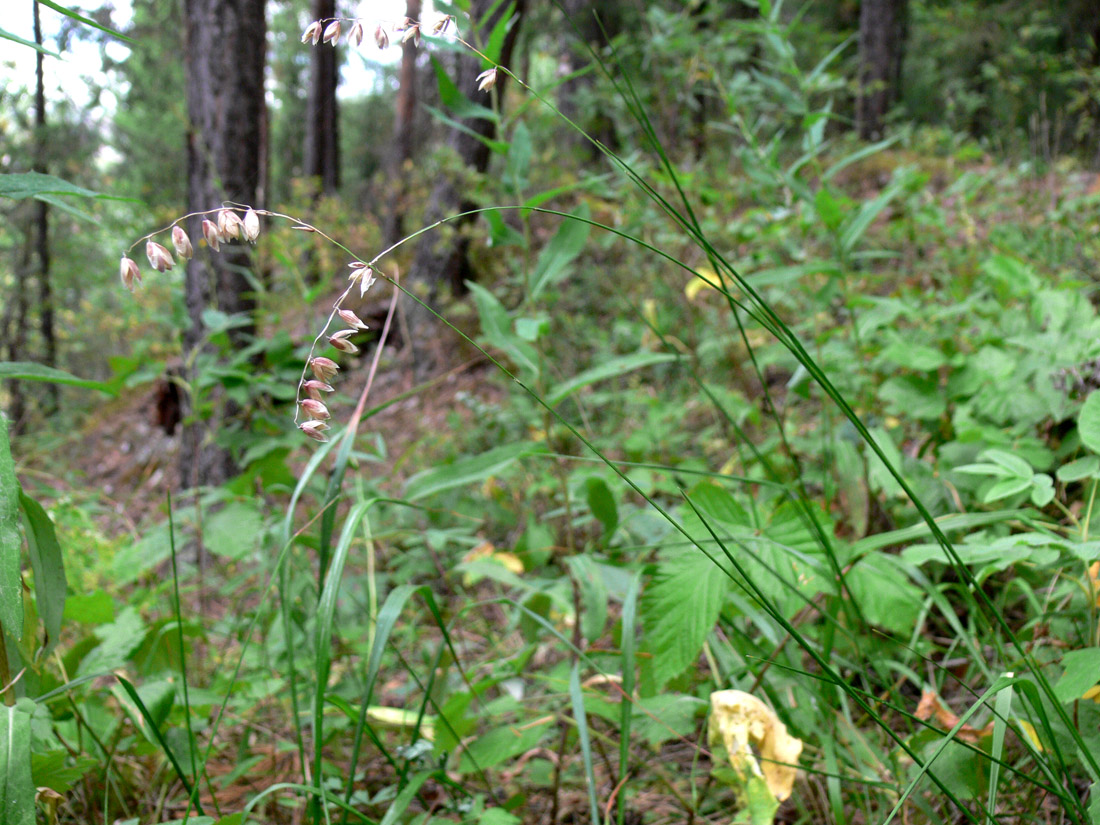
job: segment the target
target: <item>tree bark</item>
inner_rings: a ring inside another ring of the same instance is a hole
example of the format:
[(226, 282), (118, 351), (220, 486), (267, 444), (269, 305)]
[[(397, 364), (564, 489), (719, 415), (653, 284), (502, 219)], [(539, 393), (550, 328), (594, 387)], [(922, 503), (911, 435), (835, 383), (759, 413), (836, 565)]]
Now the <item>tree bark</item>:
[[(35, 252), (37, 260), (37, 279), (40, 329), (43, 343), (43, 362), (50, 367), (57, 367), (57, 352), (52, 289), (50, 279), (49, 216), (47, 203), (36, 199), (34, 220), (35, 226)], [(43, 60), (43, 52), (36, 52), (34, 171), (44, 174), (47, 170), (46, 157), (47, 142)], [(59, 387), (50, 382), (46, 388), (44, 412), (48, 415), (59, 408)], [(39, 46), (43, 46), (43, 40), (38, 2), (33, 2), (33, 20), (35, 41)]]
[[(435, 301), (443, 287), (456, 295), (465, 293), (465, 280), (475, 280), (476, 276), (468, 257), (470, 238), (468, 232), (472, 219), (467, 217), (448, 224), (447, 232), (427, 232), (416, 247), (410, 280), (427, 284), (429, 301)], [(512, 65), (512, 58), (527, 0), (517, 0), (513, 4), (497, 3), (492, 0), (472, 0), (470, 10), (470, 26), (461, 29), (464, 39), (472, 43), (483, 42), (505, 11), (512, 7), (514, 20), (503, 41), (497, 65), (507, 67)], [(452, 129), (447, 143), (466, 169), (481, 174), (488, 170), (490, 151), (484, 140), (495, 136), (495, 121), (485, 118), (469, 118), (461, 121), (465, 129)], [(476, 102), (488, 106), (502, 99), (508, 77), (501, 72), (491, 93), (478, 91), (476, 79), (485, 67), (477, 56), (464, 52), (457, 55), (450, 67), (451, 79), (462, 93)], [(431, 192), (424, 220), (426, 225), (477, 206), (464, 191), (463, 177), (441, 174)], [(429, 320), (427, 312), (416, 306), (409, 306), (407, 316), (415, 352), (418, 335), (423, 335)], [(423, 374), (431, 365), (422, 348), (417, 355), (417, 372)]]
[[(383, 234), (386, 245), (392, 245), (404, 236), (403, 171), (406, 163), (412, 159), (416, 150), (417, 66), (418, 49), (414, 39), (402, 43), (402, 57), (399, 72), (399, 87), (395, 102), (393, 142), (387, 158), (387, 177), (391, 191), (390, 204), (384, 220)], [(406, 17), (419, 22), (422, 10), (421, 0), (406, 0)]]
[(860, 71), (860, 89), (856, 104), (856, 118), (859, 135), (866, 140), (875, 139), (881, 135), (885, 117), (889, 109), (898, 98), (906, 37), (908, 0), (862, 0), (860, 12), (859, 51)]
[[(337, 91), (339, 63), (336, 46), (322, 43), (311, 48), (310, 85), (308, 90), (305, 144), (305, 174), (319, 183), (319, 194), (335, 195), (340, 185), (340, 170)], [(336, 0), (313, 0), (312, 7), (312, 20), (330, 20), (336, 16)]]
[[(186, 59), (188, 72), (188, 192), (189, 212), (213, 209), (225, 202), (255, 205), (261, 179), (264, 113), (264, 64), (266, 41), (264, 0), (185, 0)], [(195, 392), (198, 361), (209, 360), (213, 354), (202, 315), (210, 307), (229, 314), (244, 313), (250, 322), (229, 332), (231, 346), (238, 347), (254, 336), (254, 297), (242, 272), (250, 269), (251, 257), (247, 244), (224, 245), (218, 254), (196, 242), (202, 237), (200, 216), (188, 219), (188, 233), (197, 247), (195, 257), (186, 265), (185, 298), (191, 325), (183, 337), (186, 382)], [(183, 487), (222, 483), (238, 470), (230, 452), (213, 438), (235, 411), (233, 406), (215, 392), (212, 416), (196, 415), (209, 399), (183, 394), (185, 424), (181, 445), (181, 475)]]

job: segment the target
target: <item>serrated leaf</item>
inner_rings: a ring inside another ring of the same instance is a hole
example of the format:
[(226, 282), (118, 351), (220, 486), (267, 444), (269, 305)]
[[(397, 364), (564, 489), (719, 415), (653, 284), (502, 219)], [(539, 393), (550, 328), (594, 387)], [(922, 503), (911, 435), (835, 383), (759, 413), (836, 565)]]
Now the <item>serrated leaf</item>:
[(1078, 430), (1082, 443), (1090, 450), (1095, 453), (1100, 453), (1100, 391), (1092, 391), (1083, 405), (1078, 418)]
[(641, 615), (646, 632), (645, 648), (651, 657), (644, 667), (652, 688), (658, 691), (673, 677), (683, 672), (698, 657), (707, 636), (717, 621), (730, 581), (724, 572), (696, 548), (672, 551), (662, 560), (654, 577), (643, 593)]
[(22, 638), (23, 610), (20, 565), (22, 541), (18, 527), (20, 486), (15, 473), (14, 461), (11, 454), (7, 419), (0, 413), (0, 622), (8, 633), (17, 640)]
[(1063, 673), (1053, 687), (1054, 694), (1062, 703), (1081, 698), (1085, 691), (1100, 681), (1100, 648), (1092, 647), (1065, 653), (1062, 660)]

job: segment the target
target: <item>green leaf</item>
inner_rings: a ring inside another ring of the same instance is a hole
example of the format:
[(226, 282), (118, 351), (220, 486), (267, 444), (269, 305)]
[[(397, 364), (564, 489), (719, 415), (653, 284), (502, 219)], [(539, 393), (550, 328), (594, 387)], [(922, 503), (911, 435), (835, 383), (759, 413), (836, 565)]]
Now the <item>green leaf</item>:
[(1058, 480), (1064, 483), (1070, 483), (1094, 476), (1100, 471), (1100, 459), (1096, 456), (1087, 456), (1064, 465), (1055, 472)]
[(537, 747), (542, 738), (550, 731), (548, 723), (536, 723), (522, 725), (504, 725), (476, 738), (462, 754), (459, 764), (459, 772), (464, 774), (474, 772), (478, 766), (483, 769), (492, 767)]
[(479, 482), (498, 474), (519, 458), (543, 451), (540, 447), (528, 442), (522, 442), (517, 444), (503, 445), (476, 456), (459, 459), (452, 464), (430, 468), (411, 477), (406, 484), (405, 495), (410, 502), (433, 495), (446, 490)]
[(1089, 395), (1081, 409), (1078, 419), (1078, 430), (1082, 443), (1090, 450), (1095, 453), (1100, 453), (1100, 391), (1093, 391)]
[(526, 185), (528, 173), (533, 153), (533, 147), (530, 132), (525, 123), (521, 121), (513, 131), (508, 153), (504, 178), (505, 182), (518, 196)]
[(31, 718), (26, 712), (15, 706), (0, 705), (0, 778), (0, 808), (4, 825), (34, 825), (36, 820), (35, 807), (35, 787), (32, 781), (31, 766)]
[(729, 580), (725, 573), (696, 548), (670, 550), (662, 560), (652, 581), (644, 590), (641, 613), (645, 632), (645, 648), (652, 656), (642, 664), (650, 692), (659, 691), (671, 678), (680, 674), (697, 659), (707, 635), (717, 621), (724, 597), (729, 588)]
[(619, 376), (644, 367), (676, 360), (677, 356), (672, 353), (660, 353), (642, 351), (609, 359), (596, 366), (578, 374), (551, 389), (546, 398), (547, 404), (554, 406), (584, 386), (606, 379)]
[[(515, 3), (509, 5), (499, 17), (488, 37), (484, 49), (484, 53), (491, 65), (499, 62), (505, 39), (509, 30), (519, 20), (518, 16), (514, 15)], [(479, 29), (485, 22), (485, 17), (477, 23)], [(493, 8), (487, 12), (486, 17), (493, 12)]]
[(910, 582), (896, 556), (876, 554), (864, 557), (847, 572), (845, 579), (849, 590), (864, 616), (870, 623), (902, 636), (910, 633), (923, 607), (923, 592)]
[(431, 777), (432, 772), (423, 772), (414, 775), (399, 792), (382, 819), (380, 825), (395, 825), (400, 821), (402, 816), (405, 812), (426, 780)]
[(20, 486), (16, 474), (10, 448), (7, 419), (0, 413), (0, 622), (8, 633), (17, 640), (22, 638), (23, 610), (20, 564), (22, 541), (18, 527)]
[(257, 545), (263, 525), (262, 514), (256, 506), (243, 502), (230, 502), (224, 508), (208, 518), (204, 528), (204, 541), (210, 552), (221, 557), (238, 560), (248, 555)]
[[(555, 235), (541, 252), (531, 279), (530, 298), (536, 301), (546, 287), (560, 280), (568, 274), (568, 265), (580, 254), (588, 240), (590, 225), (582, 220), (564, 219)], [(587, 204), (583, 202), (572, 214), (579, 218), (588, 219), (590, 214)]]
[(1011, 453), (996, 449), (987, 449), (981, 455), (981, 457), (1007, 469), (1015, 476), (1031, 478), (1033, 470), (1030, 464), (1025, 460)]
[(115, 619), (114, 602), (110, 595), (104, 590), (98, 590), (92, 593), (74, 595), (67, 598), (65, 605), (64, 619), (82, 624), (97, 625), (109, 623)]
[(32, 380), (92, 389), (99, 391), (112, 396), (117, 396), (117, 392), (108, 383), (79, 378), (62, 370), (30, 362), (1, 362), (0, 367), (0, 379), (11, 379)]
[(1030, 477), (1026, 478), (1014, 477), (995, 483), (986, 493), (983, 498), (983, 503), (988, 503), (1015, 495), (1031, 488), (1032, 482)]
[(436, 76), (440, 100), (455, 117), (461, 119), (488, 119), (495, 122), (499, 119), (497, 115), (492, 109), (473, 102), (460, 91), (451, 79), (446, 69), (440, 61), (433, 57), (432, 63)]
[(603, 536), (605, 541), (609, 539), (618, 525), (618, 513), (616, 501), (606, 481), (596, 475), (587, 479), (585, 483), (586, 500), (593, 515), (603, 526)]
[(57, 58), (62, 57), (58, 53), (49, 51), (36, 43), (25, 39), (4, 30), (0, 28), (0, 39), (5, 39), (33, 49), (45, 55)]
[(1054, 695), (1063, 703), (1081, 698), (1085, 691), (1100, 682), (1100, 648), (1092, 647), (1068, 652), (1062, 657), (1063, 674), (1053, 686)]
[(25, 519), (27, 541), (31, 564), (34, 575), (34, 595), (37, 612), (42, 619), (46, 632), (46, 640), (40, 655), (46, 655), (56, 644), (59, 638), (66, 600), (67, 584), (62, 555), (53, 524), (45, 510), (36, 502), (21, 492), (20, 502)]
[(68, 764), (69, 754), (64, 748), (41, 753), (32, 753), (31, 758), (32, 781), (35, 787), (47, 787), (61, 794), (67, 794), (82, 777), (99, 764), (98, 760), (92, 757), (75, 757), (71, 765)]
[(494, 295), (484, 287), (472, 282), (466, 282), (477, 307), (484, 337), (490, 344), (508, 355), (519, 367), (537, 374), (539, 371), (537, 350), (513, 331), (511, 318), (508, 312)]
[(35, 0), (38, 2), (70, 18), (129, 43), (134, 43), (132, 39), (114, 30), (104, 26), (89, 18), (85, 17), (76, 11), (65, 7), (52, 0)]
[(608, 617), (608, 590), (598, 567), (589, 555), (575, 555), (567, 559), (570, 569), (579, 588), (583, 612), (581, 619), (584, 637), (592, 643), (602, 635)]

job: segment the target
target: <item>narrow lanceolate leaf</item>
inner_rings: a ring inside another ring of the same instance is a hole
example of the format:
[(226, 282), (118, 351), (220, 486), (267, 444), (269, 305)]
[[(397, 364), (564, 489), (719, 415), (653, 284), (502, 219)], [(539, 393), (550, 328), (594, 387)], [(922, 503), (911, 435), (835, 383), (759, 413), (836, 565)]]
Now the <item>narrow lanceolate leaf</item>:
[(103, 382), (80, 378), (62, 370), (31, 362), (2, 362), (0, 366), (0, 380), (7, 379), (32, 380), (97, 390), (112, 395), (118, 394), (110, 385)]
[(34, 576), (34, 595), (37, 611), (43, 621), (47, 636), (41, 655), (48, 653), (56, 644), (59, 637), (66, 598), (67, 584), (62, 555), (53, 524), (47, 513), (37, 502), (20, 492), (19, 498), (25, 521), (29, 554)]
[(31, 735), (30, 716), (16, 707), (0, 706), (0, 821), (8, 825), (35, 825), (35, 789), (31, 776), (30, 743)]
[(21, 597), (20, 568), (21, 538), (18, 528), (20, 487), (16, 475), (10, 448), (7, 419), (0, 415), (0, 623), (16, 639), (21, 638), (23, 613)]

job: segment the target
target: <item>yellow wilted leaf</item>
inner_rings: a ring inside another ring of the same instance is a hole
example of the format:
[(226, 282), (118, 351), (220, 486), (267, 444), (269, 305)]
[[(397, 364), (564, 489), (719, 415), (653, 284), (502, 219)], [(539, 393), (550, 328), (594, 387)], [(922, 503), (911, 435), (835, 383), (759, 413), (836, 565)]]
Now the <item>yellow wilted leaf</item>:
[(1044, 749), (1033, 725), (1028, 721), (1021, 719), (1015, 719), (1016, 723), (1028, 738), (1032, 744), (1041, 753)]
[[(369, 719), (384, 726), (394, 728), (414, 728), (418, 718), (418, 712), (383, 706), (369, 706), (366, 714)], [(430, 741), (434, 741), (434, 726), (435, 718), (427, 715), (421, 720), (420, 735)]]
[(1080, 697), (1085, 700), (1091, 699), (1096, 703), (1100, 704), (1100, 683), (1090, 688)]
[(696, 271), (700, 277), (692, 277), (685, 287), (685, 296), (690, 300), (694, 300), (700, 291), (704, 289), (714, 289), (713, 284), (721, 283), (719, 277), (715, 271), (708, 267), (698, 267)]
[(763, 701), (750, 694), (735, 690), (724, 690), (711, 693), (711, 715), (708, 732), (708, 741), (712, 744), (721, 743), (725, 748), (735, 773), (743, 779), (747, 790), (752, 777), (762, 777), (777, 802), (787, 799), (791, 794), (797, 770), (797, 764), (803, 745), (802, 741), (789, 735), (785, 726)]
[(492, 542), (484, 541), (468, 552), (463, 558), (463, 562), (467, 563), (481, 559), (487, 559), (497, 562), (516, 575), (522, 574), (525, 568), (519, 557), (510, 552), (503, 551), (497, 552)]

